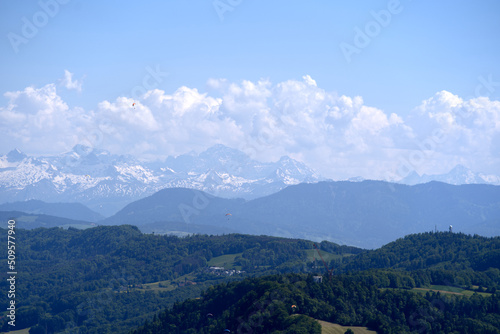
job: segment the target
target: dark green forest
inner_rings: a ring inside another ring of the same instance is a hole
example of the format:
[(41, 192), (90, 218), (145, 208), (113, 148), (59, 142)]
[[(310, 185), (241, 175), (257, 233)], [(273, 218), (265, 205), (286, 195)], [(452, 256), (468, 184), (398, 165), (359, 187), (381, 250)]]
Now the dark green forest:
[[(262, 236), (233, 235), (217, 236), (198, 235), (182, 238), (141, 233), (136, 226), (103, 226), (84, 230), (56, 228), (28, 230), (16, 229), (16, 268), (18, 272), (16, 292), (16, 329), (31, 327), (31, 333), (59, 332), (78, 333), (126, 333), (174, 302), (196, 297), (209, 286), (225, 281), (240, 280), (245, 277), (268, 274), (305, 271), (308, 267), (306, 250), (313, 250), (313, 243), (309, 241)], [(211, 258), (233, 254), (233, 265), (242, 273), (236, 274), (217, 274), (207, 271)], [(359, 253), (364, 250), (344, 246), (341, 251)], [(1, 330), (12, 329), (3, 317)], [(8, 281), (1, 281), (0, 288), (8, 292)], [(3, 297), (0, 307), (6, 310), (8, 299)], [(5, 257), (7, 247), (2, 247)]]
[[(209, 288), (200, 299), (177, 303), (132, 333), (134, 334), (157, 333), (221, 333), (226, 329), (239, 333), (322, 333), (310, 320), (318, 319), (348, 326), (365, 326), (380, 333), (500, 333), (500, 295), (497, 291), (500, 283), (500, 238), (488, 238), (448, 233), (426, 233), (407, 236), (374, 251), (365, 252), (331, 263), (337, 273), (319, 283), (315, 282), (311, 274), (285, 274), (246, 279), (242, 282), (234, 282)], [(334, 250), (335, 244), (322, 245), (324, 249)]]
[[(366, 326), (381, 333), (499, 333), (500, 239), (449, 233), (427, 233), (410, 235), (372, 251), (325, 242), (317, 245), (333, 273), (330, 278), (311, 241), (262, 236), (232, 234), (220, 236), (196, 235), (182, 238), (141, 233), (134, 225), (102, 226), (85, 230), (54, 228), (16, 231), (16, 268), (18, 272), (16, 291), (16, 330), (29, 327), (31, 333), (128, 333), (136, 328), (135, 333), (219, 333), (226, 329), (243, 333), (319, 333), (318, 319), (351, 326)], [(12, 328), (4, 317), (0, 323), (4, 332)], [(322, 283), (314, 282), (313, 275), (323, 275)], [(7, 281), (1, 281), (1, 291), (8, 291)], [(8, 301), (3, 297), (0, 306), (5, 311)], [(223, 265), (225, 270), (209, 268)], [(7, 247), (2, 247), (5, 258)]]
[[(476, 294), (470, 297), (449, 295), (438, 292), (416, 293), (403, 288), (397, 289), (381, 289), (368, 280), (357, 276), (337, 275), (321, 283), (314, 282), (312, 275), (300, 274), (286, 274), (247, 279), (243, 281), (224, 284), (209, 288), (200, 299), (177, 303), (171, 308), (133, 332), (133, 334), (160, 333), (221, 333), (228, 328), (233, 333), (312, 333), (321, 333), (320, 327), (313, 319), (319, 319), (348, 326), (364, 326), (381, 333), (500, 333), (500, 295), (496, 294), (486, 297)], [(376, 275), (384, 276), (384, 272), (380, 272)]]

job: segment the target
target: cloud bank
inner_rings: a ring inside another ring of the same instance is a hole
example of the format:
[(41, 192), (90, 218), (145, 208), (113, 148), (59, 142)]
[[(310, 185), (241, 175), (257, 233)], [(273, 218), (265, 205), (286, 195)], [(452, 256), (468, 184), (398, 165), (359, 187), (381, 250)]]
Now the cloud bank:
[[(197, 88), (180, 87), (171, 94), (159, 89), (148, 90), (136, 100), (126, 96), (100, 102), (94, 110), (87, 110), (67, 104), (58, 94), (55, 83), (40, 88), (28, 87), (21, 91), (4, 93), (8, 101), (0, 110), (0, 125), (4, 138), (0, 145), (1, 152), (5, 153), (16, 147), (30, 154), (40, 155), (61, 153), (70, 150), (76, 143), (106, 149), (114, 153), (132, 154), (147, 159), (183, 154), (193, 150), (198, 152), (218, 143), (242, 150), (253, 158), (264, 161), (276, 160), (284, 154), (304, 162), (324, 176), (338, 179), (359, 176), (367, 178), (397, 180), (405, 176), (409, 170), (430, 174), (446, 172), (458, 163), (478, 171), (490, 173), (500, 170), (500, 102), (480, 96), (466, 100), (447, 91), (438, 92), (414, 108), (406, 118), (393, 113), (389, 114), (376, 107), (366, 105), (360, 96), (351, 97), (324, 90), (308, 74), (301, 79), (274, 83), (267, 80), (232, 82), (222, 79), (208, 79), (207, 84), (208, 93), (200, 93)], [(73, 80), (70, 72), (66, 71), (62, 86), (81, 91), (81, 82)]]

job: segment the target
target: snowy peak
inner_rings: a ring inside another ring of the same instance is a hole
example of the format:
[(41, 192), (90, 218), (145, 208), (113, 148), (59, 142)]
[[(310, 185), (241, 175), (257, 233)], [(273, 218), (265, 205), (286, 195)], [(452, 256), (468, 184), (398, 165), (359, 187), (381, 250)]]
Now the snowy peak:
[(461, 164), (457, 165), (447, 173), (430, 175), (425, 174), (421, 175), (413, 171), (400, 181), (400, 183), (411, 185), (426, 183), (433, 181), (437, 181), (454, 185), (471, 184), (489, 184), (500, 185), (500, 177), (493, 175), (487, 175), (476, 173)]
[(91, 147), (79, 144), (78, 144), (73, 147), (72, 151), (80, 156), (85, 156), (89, 154), (95, 150), (98, 150)]
[(303, 182), (316, 182), (320, 180), (313, 170), (307, 167), (306, 165), (287, 156), (282, 156), (279, 161), (273, 164), (273, 171), (268, 177), (274, 181), (278, 181), (282, 182), (287, 185), (292, 185), (297, 184)]
[(231, 148), (225, 146), (220, 144), (218, 144), (209, 148), (205, 151), (200, 153), (197, 158), (198, 160), (197, 166), (200, 168), (211, 169), (223, 171), (234, 174), (237, 173), (238, 168), (249, 163), (250, 159), (246, 154), (238, 150)]
[(191, 153), (175, 157), (168, 157), (160, 168), (162, 170), (172, 170), (178, 173), (183, 173), (189, 175), (204, 175), (211, 171), (216, 171), (220, 178), (235, 177), (240, 178), (238, 184), (241, 184), (241, 178), (252, 181), (267, 179), (272, 179), (272, 181), (279, 181), (291, 177), (298, 180), (294, 183), (303, 182), (307, 180), (314, 181), (318, 181), (319, 179), (315, 172), (302, 163), (295, 160), (287, 156), (283, 156), (279, 161), (267, 163), (260, 162), (253, 160), (247, 155), (244, 152), (218, 144), (198, 154)]
[[(461, 184), (482, 183), (486, 182), (476, 173), (462, 165), (457, 165), (447, 174), (446, 174), (445, 178), (449, 179), (449, 180), (455, 182), (451, 184)], [(450, 183), (452, 182), (447, 182)]]
[(118, 160), (120, 156), (112, 156), (108, 151), (94, 148), (88, 146), (82, 145), (75, 145), (72, 150), (61, 155), (60, 157), (67, 160), (72, 160), (72, 162), (76, 164), (89, 165), (96, 165), (102, 163), (108, 163), (112, 160)]
[(243, 152), (236, 149), (230, 148), (221, 144), (216, 144), (205, 151), (199, 154), (199, 158), (210, 160), (210, 159), (225, 160), (245, 160), (249, 157)]
[[(103, 203), (110, 202), (117, 206), (152, 194), (164, 188), (182, 187), (200, 190), (224, 197), (241, 197), (249, 199), (271, 194), (280, 190), (289, 185), (304, 182), (319, 182), (318, 176), (304, 164), (284, 156), (278, 162), (264, 163), (253, 160), (241, 151), (221, 145), (215, 145), (198, 154), (192, 152), (178, 157), (169, 157), (162, 162), (143, 163), (130, 156), (114, 155), (107, 151), (77, 144), (72, 150), (58, 155), (35, 158), (26, 156), (15, 150), (8, 156), (0, 156), (0, 203), (4, 201), (35, 199), (68, 202), (80, 202), (105, 215), (115, 212), (101, 210)], [(22, 159), (19, 163), (9, 161)]]
[(295, 176), (302, 175), (315, 175), (315, 172), (304, 164), (291, 158), (287, 156), (282, 156), (278, 162), (278, 165), (279, 163), (281, 169), (289, 175), (297, 175)]
[(141, 168), (136, 166), (141, 164), (131, 156), (112, 155), (108, 151), (94, 148), (82, 145), (75, 145), (72, 150), (56, 156), (48, 156), (43, 159), (54, 165), (61, 173), (78, 175), (83, 176), (88, 176), (94, 178), (116, 177), (122, 170), (127, 174), (137, 174), (136, 172), (130, 171), (125, 171), (129, 167), (136, 170)]

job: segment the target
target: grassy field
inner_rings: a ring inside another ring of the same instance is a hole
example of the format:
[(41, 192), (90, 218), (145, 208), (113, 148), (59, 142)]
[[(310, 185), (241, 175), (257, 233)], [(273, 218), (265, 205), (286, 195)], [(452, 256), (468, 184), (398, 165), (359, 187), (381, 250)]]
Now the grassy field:
[(29, 334), (29, 332), (30, 328), (26, 328), (28, 329), (24, 329), (15, 331), (4, 332), (0, 332), (1, 333), (18, 334)]
[[(212, 266), (223, 267), (227, 269), (241, 270), (241, 267), (234, 265), (235, 258), (242, 255), (242, 253), (235, 254), (228, 254), (212, 258), (208, 263), (208, 266)], [(319, 266), (323, 266), (321, 259), (315, 249), (310, 249), (305, 251), (307, 255), (307, 261), (310, 262), (317, 261)], [(333, 260), (337, 260), (347, 256), (351, 256), (351, 254), (338, 255), (323, 251), (320, 251), (322, 256), (324, 260), (328, 263)]]
[(223, 267), (226, 269), (242, 270), (241, 269), (241, 267), (237, 266), (234, 265), (235, 258), (242, 255), (242, 253), (237, 253), (235, 254), (228, 254), (212, 258), (207, 264), (210, 266)]
[(349, 328), (356, 334), (369, 334), (374, 333), (376, 334), (377, 332), (369, 330), (365, 327), (347, 326), (343, 326), (325, 321), (317, 320), (321, 325), (322, 327), (322, 334), (344, 334)]
[(183, 283), (187, 281), (191, 281), (195, 279), (195, 276), (191, 274), (187, 274), (178, 278), (174, 280), (168, 280), (142, 284), (142, 288), (131, 288), (130, 291), (143, 291), (141, 292), (150, 291), (171, 291), (176, 289), (179, 287), (179, 283)]
[[(344, 256), (330, 253), (320, 250), (321, 255), (325, 261), (327, 263), (333, 260), (337, 260), (342, 258)], [(313, 262), (314, 260), (321, 261), (321, 259), (316, 250), (317, 249), (308, 249), (310, 250), (306, 250), (307, 257), (307, 261), (309, 262)]]
[(142, 284), (142, 289), (138, 288), (134, 288), (133, 290), (146, 291), (170, 291), (175, 290), (178, 286), (177, 284), (173, 283), (169, 280), (165, 280), (167, 281), (162, 281), (144, 284)]
[[(413, 288), (412, 291), (420, 292), (421, 293), (425, 293), (428, 291), (432, 291), (449, 294), (460, 295), (471, 296), (477, 291), (473, 291), (464, 289), (457, 287), (448, 286), (440, 285), (431, 285), (430, 287), (426, 288)], [(479, 294), (483, 296), (484, 297), (488, 297), (492, 295), (489, 293), (481, 292), (477, 292)]]

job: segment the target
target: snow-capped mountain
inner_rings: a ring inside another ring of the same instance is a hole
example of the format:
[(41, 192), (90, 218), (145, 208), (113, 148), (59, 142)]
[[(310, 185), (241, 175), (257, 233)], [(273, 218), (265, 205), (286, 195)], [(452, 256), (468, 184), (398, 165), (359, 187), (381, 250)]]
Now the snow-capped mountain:
[(400, 181), (400, 183), (411, 185), (426, 183), (432, 181), (437, 181), (455, 185), (470, 184), (487, 184), (500, 185), (500, 177), (495, 175), (487, 175), (480, 173), (476, 173), (462, 165), (458, 165), (445, 174), (428, 175), (426, 174), (420, 175), (413, 171)]
[(150, 195), (164, 188), (183, 187), (201, 190), (211, 194), (223, 197), (241, 197), (249, 199), (267, 195), (278, 191), (289, 185), (305, 182), (315, 182), (323, 179), (305, 165), (286, 156), (276, 162), (264, 163), (253, 160), (241, 151), (221, 145), (216, 145), (199, 154), (191, 153), (175, 157), (168, 157), (164, 162), (144, 163), (131, 156), (112, 155), (107, 151), (77, 144), (72, 150), (56, 156), (30, 157), (16, 149), (0, 157), (0, 203), (36, 199), (48, 202), (80, 202), (104, 215), (110, 215), (131, 201)]

